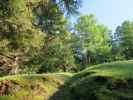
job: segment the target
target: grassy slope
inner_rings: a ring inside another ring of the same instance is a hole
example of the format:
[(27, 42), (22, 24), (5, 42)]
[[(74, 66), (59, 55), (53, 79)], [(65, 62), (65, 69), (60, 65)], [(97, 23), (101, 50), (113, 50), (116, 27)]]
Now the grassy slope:
[[(13, 96), (2, 96), (1, 95), (0, 100), (133, 100), (133, 61), (126, 61), (122, 62), (117, 62), (92, 66), (78, 73), (74, 74), (66, 73), (58, 74), (54, 74), (34, 75), (21, 75), (5, 77), (1, 78), (1, 82), (7, 80), (11, 80), (12, 84), (13, 83), (12, 87), (11, 87), (8, 92)], [(11, 88), (14, 87), (16, 88)]]
[(9, 89), (8, 87), (4, 93), (7, 93), (3, 96), (0, 96), (0, 100), (48, 100), (51, 95), (53, 95), (54, 92), (58, 91), (58, 88), (63, 85), (66, 80), (72, 76), (72, 74), (68, 73), (57, 73), (52, 74), (40, 74), (24, 75), (20, 75), (10, 76), (4, 77), (0, 79), (0, 94), (2, 90), (2, 88), (6, 85), (4, 84), (8, 84), (9, 85)]
[(65, 86), (50, 99), (53, 100), (133, 100), (133, 61), (125, 61), (123, 62), (118, 62), (102, 64), (93, 66), (86, 69), (81, 72), (78, 73), (71, 78), (69, 82), (67, 82)]
[(93, 73), (93, 76), (106, 76), (116, 78), (122, 79), (133, 78), (133, 61), (131, 60), (127, 61), (123, 61), (122, 63), (122, 61), (110, 63), (102, 64), (93, 66), (84, 70), (85, 71), (83, 71), (78, 74), (84, 74), (88, 72), (91, 73)]

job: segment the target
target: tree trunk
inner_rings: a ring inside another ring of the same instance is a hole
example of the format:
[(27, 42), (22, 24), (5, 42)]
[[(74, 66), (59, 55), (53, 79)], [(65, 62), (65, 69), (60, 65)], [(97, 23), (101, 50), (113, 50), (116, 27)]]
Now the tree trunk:
[(14, 60), (11, 72), (12, 75), (18, 74), (18, 57), (15, 57)]
[(63, 67), (63, 71), (66, 72), (67, 70), (65, 65), (61, 66)]

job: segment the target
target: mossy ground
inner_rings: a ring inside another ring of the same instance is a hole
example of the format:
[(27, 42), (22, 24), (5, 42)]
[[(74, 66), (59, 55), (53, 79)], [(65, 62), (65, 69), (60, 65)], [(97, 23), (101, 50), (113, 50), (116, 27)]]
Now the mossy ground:
[(10, 80), (11, 85), (6, 94), (2, 96), (0, 96), (0, 100), (133, 100), (133, 61), (124, 61), (122, 62), (117, 62), (102, 64), (93, 66), (86, 69), (78, 73), (73, 74), (69, 73), (60, 73), (48, 74), (22, 75), (10, 76), (4, 77), (0, 79), (1, 82), (8, 80), (9, 81)]
[[(60, 86), (64, 85), (64, 83), (70, 76), (71, 78), (71, 74), (66, 73), (62, 73), (56, 74), (57, 73), (53, 74), (43, 74), (21, 75), (10, 76), (4, 77), (0, 79), (0, 94), (1, 92), (0, 100), (48, 100), (50, 96), (51, 96), (57, 91)], [(4, 89), (6, 90), (1, 90)], [(8, 88), (7, 86), (8, 84)]]

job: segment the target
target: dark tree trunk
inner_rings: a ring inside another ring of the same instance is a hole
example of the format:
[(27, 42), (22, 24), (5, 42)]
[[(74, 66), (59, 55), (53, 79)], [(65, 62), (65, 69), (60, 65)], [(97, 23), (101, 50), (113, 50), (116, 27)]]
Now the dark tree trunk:
[(61, 66), (63, 67), (63, 71), (66, 72), (67, 70), (65, 65)]

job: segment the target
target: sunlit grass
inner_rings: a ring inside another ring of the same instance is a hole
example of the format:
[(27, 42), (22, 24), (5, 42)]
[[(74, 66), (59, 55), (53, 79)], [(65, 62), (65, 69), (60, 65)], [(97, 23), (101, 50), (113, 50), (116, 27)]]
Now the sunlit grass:
[(93, 75), (98, 76), (105, 76), (117, 78), (133, 78), (133, 60), (128, 60), (130, 61), (121, 61), (110, 63), (101, 64), (93, 66), (88, 68), (83, 71), (82, 71), (77, 74), (90, 73), (88, 72), (93, 73), (92, 76), (95, 76)]

